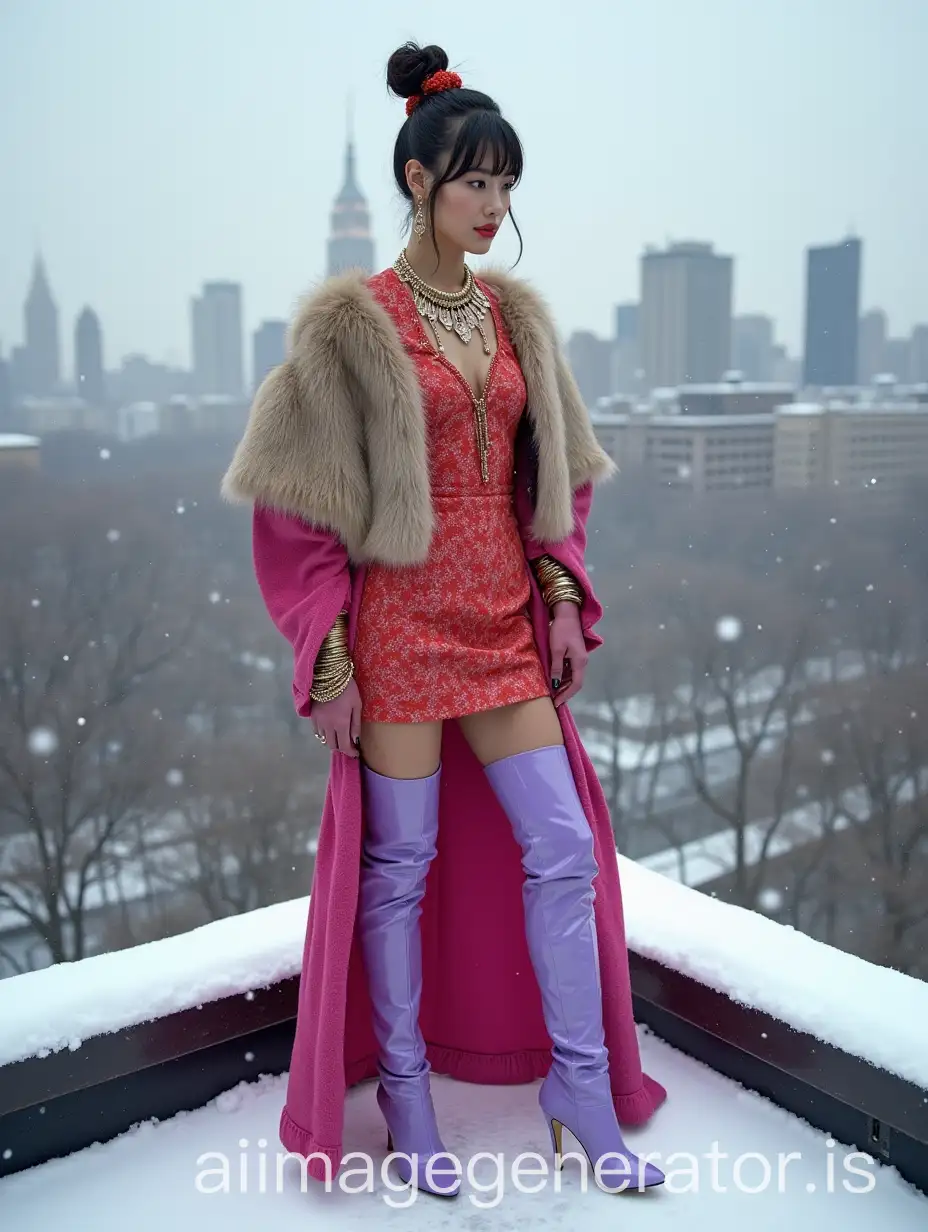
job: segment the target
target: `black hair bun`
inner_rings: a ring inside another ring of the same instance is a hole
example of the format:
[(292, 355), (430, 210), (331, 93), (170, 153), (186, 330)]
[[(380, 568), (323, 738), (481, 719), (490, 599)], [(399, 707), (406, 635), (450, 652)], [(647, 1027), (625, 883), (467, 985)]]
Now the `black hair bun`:
[(449, 64), (448, 57), (444, 50), (435, 44), (420, 48), (415, 42), (407, 42), (390, 56), (387, 66), (386, 78), (388, 87), (392, 93), (402, 98), (407, 98), (421, 93), (422, 84), (425, 79), (437, 71), (447, 69)]

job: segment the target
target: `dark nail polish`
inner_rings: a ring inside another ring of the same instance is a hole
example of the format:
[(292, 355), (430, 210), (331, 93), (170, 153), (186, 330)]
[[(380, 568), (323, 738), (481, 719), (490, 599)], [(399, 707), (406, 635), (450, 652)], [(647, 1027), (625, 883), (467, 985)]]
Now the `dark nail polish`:
[(557, 689), (560, 685), (560, 678), (554, 677), (552, 680), (552, 688)]

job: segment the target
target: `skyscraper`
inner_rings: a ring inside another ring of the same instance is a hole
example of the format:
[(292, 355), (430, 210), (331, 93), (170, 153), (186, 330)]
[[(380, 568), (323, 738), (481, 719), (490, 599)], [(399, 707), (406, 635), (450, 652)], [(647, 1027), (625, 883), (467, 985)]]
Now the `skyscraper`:
[(673, 244), (665, 250), (646, 250), (641, 259), (640, 360), (646, 386), (650, 388), (719, 381), (730, 367), (731, 353), (733, 259), (716, 253), (709, 243), (688, 241)]
[(77, 319), (75, 331), (75, 383), (78, 393), (91, 407), (100, 408), (105, 404), (105, 388), (102, 341), (102, 333), (98, 317), (91, 308), (85, 307)]
[(774, 323), (771, 318), (761, 314), (745, 314), (733, 319), (733, 350), (734, 368), (740, 371), (745, 380), (757, 382), (771, 382), (774, 353)]
[(38, 253), (34, 261), (31, 285), (24, 306), (24, 383), (23, 394), (43, 396), (55, 392), (60, 380), (60, 351), (58, 310), (51, 293), (43, 259)]
[(857, 238), (849, 238), (839, 244), (808, 248), (807, 255), (805, 333), (803, 382), (809, 386), (853, 386), (858, 381), (858, 339), (862, 243)]
[(612, 342), (600, 338), (590, 331), (576, 331), (570, 335), (567, 345), (568, 360), (585, 405), (592, 408), (599, 399), (611, 393), (612, 375), (611, 370)]
[(253, 334), (253, 373), (252, 384), (255, 391), (271, 370), (285, 361), (287, 322), (279, 320), (265, 320)]
[(196, 394), (242, 397), (244, 392), (242, 304), (241, 285), (230, 282), (204, 283), (202, 294), (191, 301), (192, 344), (194, 387)]
[(357, 184), (356, 175), (354, 143), (350, 135), (345, 149), (344, 180), (331, 212), (330, 235), (328, 243), (327, 271), (329, 276), (351, 269), (359, 269), (370, 275), (374, 270), (374, 246), (371, 234), (370, 217), (367, 203)]
[(0, 349), (0, 432), (6, 431), (9, 427), (12, 419), (13, 401), (12, 379), (10, 365), (3, 357)]
[(640, 305), (636, 303), (625, 303), (614, 306), (614, 336), (611, 347), (610, 392), (634, 393), (639, 391), (640, 355), (639, 343), (640, 321)]
[(864, 313), (858, 324), (858, 351), (857, 380), (862, 385), (869, 384), (875, 376), (886, 372), (886, 349), (888, 330), (887, 316), (883, 310), (876, 308)]

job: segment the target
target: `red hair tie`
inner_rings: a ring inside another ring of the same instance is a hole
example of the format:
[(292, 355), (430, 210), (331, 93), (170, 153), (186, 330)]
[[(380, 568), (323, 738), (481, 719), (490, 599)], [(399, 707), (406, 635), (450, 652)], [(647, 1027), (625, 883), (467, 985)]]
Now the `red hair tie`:
[(423, 80), (421, 93), (409, 97), (406, 102), (406, 116), (410, 116), (415, 108), (423, 99), (427, 95), (439, 93), (450, 89), (462, 87), (462, 78), (456, 72), (445, 70), (439, 70)]

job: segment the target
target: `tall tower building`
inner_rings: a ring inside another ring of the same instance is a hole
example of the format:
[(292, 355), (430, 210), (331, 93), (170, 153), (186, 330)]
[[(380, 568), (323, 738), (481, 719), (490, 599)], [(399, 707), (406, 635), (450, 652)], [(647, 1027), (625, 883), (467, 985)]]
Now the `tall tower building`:
[(746, 381), (767, 382), (772, 380), (774, 356), (774, 323), (771, 318), (761, 314), (746, 314), (733, 318), (733, 352), (734, 368), (740, 371)]
[(862, 385), (869, 384), (875, 376), (886, 372), (886, 352), (888, 332), (887, 316), (883, 310), (876, 308), (864, 313), (858, 324), (858, 358), (857, 371), (858, 383)]
[(75, 331), (75, 383), (78, 394), (92, 407), (99, 408), (105, 404), (105, 386), (101, 327), (96, 313), (90, 307), (85, 307), (77, 319)]
[(24, 307), (24, 388), (21, 393), (41, 396), (55, 392), (60, 380), (60, 351), (58, 310), (51, 293), (43, 258), (37, 253), (33, 266), (32, 281)]
[(256, 390), (271, 370), (285, 361), (287, 322), (279, 320), (264, 320), (253, 335), (253, 389)]
[(233, 282), (210, 282), (203, 285), (202, 294), (191, 301), (192, 346), (194, 389), (200, 395), (227, 395), (241, 398), (244, 392), (242, 304), (241, 285)]
[(0, 432), (6, 431), (9, 427), (12, 419), (13, 405), (13, 394), (11, 370), (10, 364), (3, 357), (2, 350), (0, 350)]
[(330, 237), (328, 241), (327, 272), (329, 276), (351, 269), (359, 269), (368, 274), (374, 273), (374, 246), (371, 231), (370, 216), (366, 200), (357, 184), (354, 143), (350, 133), (345, 152), (344, 181), (334, 203), (330, 218)]
[(647, 250), (641, 258), (640, 358), (646, 388), (719, 381), (731, 365), (733, 259), (729, 256), (716, 254), (709, 243), (689, 241), (673, 244), (665, 250)]
[(611, 368), (612, 344), (589, 331), (576, 331), (570, 335), (567, 345), (568, 361), (582, 397), (587, 407), (592, 408), (599, 399), (612, 393)]
[(808, 248), (807, 253), (805, 336), (803, 382), (809, 386), (854, 386), (858, 380), (858, 339), (862, 245), (860, 239), (850, 238), (838, 244)]

